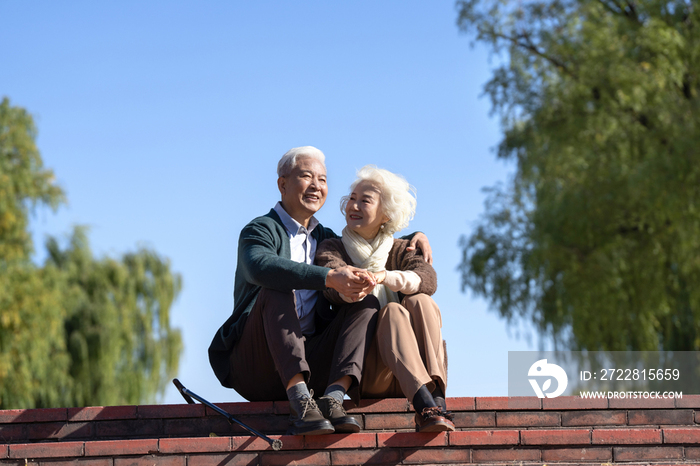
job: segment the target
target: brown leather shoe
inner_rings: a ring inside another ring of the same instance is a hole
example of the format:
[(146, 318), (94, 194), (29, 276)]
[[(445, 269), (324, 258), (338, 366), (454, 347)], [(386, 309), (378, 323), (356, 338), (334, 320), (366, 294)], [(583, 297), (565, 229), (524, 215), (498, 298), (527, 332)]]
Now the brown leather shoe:
[(314, 400), (310, 397), (306, 396), (304, 398), (290, 401), (290, 410), (289, 427), (287, 431), (287, 435), (316, 435), (333, 433), (335, 430), (330, 422), (323, 416)]
[(446, 417), (446, 413), (439, 407), (425, 407), (420, 414), (416, 413), (415, 419), (416, 423), (416, 432), (433, 432), (454, 431), (455, 427), (452, 421)]
[(336, 433), (356, 433), (361, 430), (361, 426), (355, 418), (347, 414), (341, 403), (331, 396), (323, 396), (318, 399), (317, 403), (320, 410), (324, 417), (330, 421), (334, 428)]

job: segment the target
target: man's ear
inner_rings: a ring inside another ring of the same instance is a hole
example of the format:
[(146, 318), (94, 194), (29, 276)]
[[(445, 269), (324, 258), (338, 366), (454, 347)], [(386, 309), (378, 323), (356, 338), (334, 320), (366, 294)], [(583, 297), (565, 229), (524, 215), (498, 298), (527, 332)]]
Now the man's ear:
[(277, 181), (279, 192), (280, 190), (281, 195), (283, 195), (285, 194), (286, 186), (286, 178), (282, 176), (280, 176)]

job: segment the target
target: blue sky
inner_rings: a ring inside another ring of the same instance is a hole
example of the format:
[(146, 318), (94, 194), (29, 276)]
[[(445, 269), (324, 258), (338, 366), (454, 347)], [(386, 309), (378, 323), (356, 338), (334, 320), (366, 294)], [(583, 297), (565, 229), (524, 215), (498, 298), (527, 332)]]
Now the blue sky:
[[(0, 1), (2, 58), (0, 94), (33, 114), (39, 129), (38, 144), (46, 166), (53, 169), (70, 202), (56, 213), (39, 209), (31, 223), (40, 262), (46, 234), (65, 236), (75, 224), (89, 225), (91, 245), (96, 254), (116, 256), (145, 244), (171, 260), (172, 269), (182, 275), (184, 287), (171, 312), (173, 325), (182, 329), (185, 347), (178, 376), (187, 387), (213, 401), (242, 401), (236, 393), (220, 386), (209, 367), (206, 350), (215, 331), (231, 312), (237, 235), (249, 220), (268, 211), (278, 199), (275, 169), (279, 157), (292, 146), (314, 145), (326, 153), (330, 193), (318, 220), (339, 232), (345, 224), (338, 206), (357, 170), (369, 162), (402, 174), (418, 189), (417, 216), (406, 231), (423, 230), (431, 240), (440, 285), (435, 298), (441, 309), (449, 357), (448, 396), (501, 396), (507, 394), (507, 351), (535, 349), (522, 336), (528, 328), (511, 329), (481, 300), (459, 290), (460, 235), (469, 234), (483, 210), (484, 188), (507, 180), (514, 166), (496, 160), (492, 149), (500, 139), (498, 120), (489, 116), (490, 102), (480, 94), (494, 64), (483, 47), (470, 48), (470, 38), (459, 33), (453, 0), (324, 2), (320, 1), (200, 2), (45, 2)], [(180, 395), (169, 387), (164, 403), (182, 403)]]

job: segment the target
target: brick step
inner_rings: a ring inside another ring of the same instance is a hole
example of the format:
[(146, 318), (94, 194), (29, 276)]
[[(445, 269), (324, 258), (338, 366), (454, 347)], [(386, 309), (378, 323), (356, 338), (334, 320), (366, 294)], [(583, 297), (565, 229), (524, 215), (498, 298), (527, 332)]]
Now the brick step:
[(365, 428), (358, 434), (315, 436), (284, 436), (290, 406), (285, 402), (253, 403), (223, 403), (218, 405), (242, 421), (282, 441), (284, 448), (276, 453), (263, 441), (250, 436), (238, 426), (230, 426), (226, 419), (200, 404), (184, 405), (130, 406), (0, 411), (0, 464), (41, 464), (59, 466), (86, 464), (121, 466), (133, 464), (165, 465), (284, 464), (364, 464), (531, 463), (576, 463), (583, 462), (648, 464), (662, 462), (666, 464), (700, 463), (700, 418), (696, 418), (696, 411), (700, 410), (700, 395), (674, 400), (622, 400), (608, 399), (588, 400), (572, 397), (540, 400), (536, 398), (448, 398), (448, 407), (455, 415), (456, 433), (415, 434), (412, 408), (405, 399), (364, 400), (358, 408), (345, 407)]
[(568, 445), (561, 437), (553, 436), (554, 442), (550, 444), (529, 444), (522, 437), (519, 442), (517, 432), (500, 435), (493, 431), (476, 433), (462, 432), (429, 434), (407, 433), (379, 433), (335, 434), (320, 436), (272, 436), (281, 439), (284, 445), (281, 451), (272, 451), (268, 444), (262, 440), (244, 436), (201, 438), (181, 438), (15, 444), (7, 445), (5, 451), (0, 450), (0, 464), (26, 464), (56, 465), (60, 464), (161, 465), (286, 464), (290, 463), (324, 465), (377, 464), (418, 464), (520, 462), (524, 463), (625, 462), (664, 462), (668, 464), (700, 460), (700, 446), (676, 445), (601, 445), (583, 445), (579, 439)]

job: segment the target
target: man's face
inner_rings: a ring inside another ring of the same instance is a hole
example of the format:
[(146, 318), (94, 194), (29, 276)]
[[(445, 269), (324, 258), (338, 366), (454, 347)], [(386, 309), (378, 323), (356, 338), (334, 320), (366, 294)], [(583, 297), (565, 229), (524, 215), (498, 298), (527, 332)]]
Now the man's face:
[(323, 164), (315, 158), (307, 157), (300, 157), (291, 173), (278, 179), (278, 185), (282, 198), (282, 204), (289, 215), (300, 223), (303, 224), (325, 204), (328, 190), (326, 182), (326, 170)]

